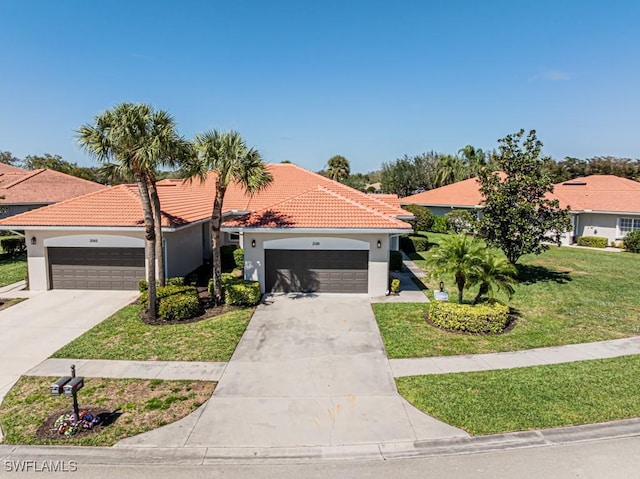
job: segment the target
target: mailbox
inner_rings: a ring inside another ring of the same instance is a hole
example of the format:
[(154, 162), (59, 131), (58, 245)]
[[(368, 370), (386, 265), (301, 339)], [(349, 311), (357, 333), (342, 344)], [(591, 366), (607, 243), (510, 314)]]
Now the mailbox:
[(84, 377), (80, 376), (73, 378), (63, 386), (64, 394), (67, 396), (73, 396), (78, 391), (83, 388), (84, 384)]
[(57, 396), (62, 394), (63, 392), (63, 388), (72, 378), (69, 376), (64, 376), (59, 379), (54, 383), (50, 385), (50, 391), (51, 395), (53, 395)]

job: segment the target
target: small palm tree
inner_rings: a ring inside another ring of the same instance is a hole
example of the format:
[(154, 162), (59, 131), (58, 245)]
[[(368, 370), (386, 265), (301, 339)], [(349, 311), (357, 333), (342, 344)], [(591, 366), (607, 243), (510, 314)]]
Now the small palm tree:
[(461, 233), (446, 238), (441, 242), (439, 247), (432, 251), (427, 258), (427, 265), (432, 268), (431, 273), (432, 278), (446, 274), (450, 274), (454, 276), (458, 291), (458, 303), (462, 305), (464, 289), (471, 279), (476, 277), (479, 273), (480, 264), (482, 263), (484, 245), (473, 238)]
[(507, 259), (504, 255), (499, 255), (490, 251), (486, 251), (481, 261), (474, 270), (470, 282), (474, 284), (480, 283), (479, 291), (473, 301), (473, 305), (477, 304), (483, 296), (488, 294), (490, 297), (494, 297), (494, 292), (504, 290), (510, 299), (515, 291), (513, 286), (516, 282), (515, 277), (517, 274), (517, 270)]
[(211, 221), (211, 235), (213, 282), (213, 295), (212, 299), (217, 305), (222, 303), (220, 240), (220, 230), (222, 222), (222, 210), (225, 193), (230, 183), (235, 182), (244, 188), (249, 194), (253, 194), (267, 187), (273, 179), (257, 150), (249, 147), (237, 131), (221, 132), (215, 130), (196, 135), (193, 145), (198, 155), (186, 166), (185, 176), (192, 178), (197, 178), (204, 181), (211, 172), (215, 175), (215, 195), (213, 203)]
[(328, 169), (327, 173), (330, 178), (336, 181), (340, 181), (346, 179), (350, 174), (350, 165), (348, 159), (340, 155), (336, 155), (329, 159), (327, 163)]

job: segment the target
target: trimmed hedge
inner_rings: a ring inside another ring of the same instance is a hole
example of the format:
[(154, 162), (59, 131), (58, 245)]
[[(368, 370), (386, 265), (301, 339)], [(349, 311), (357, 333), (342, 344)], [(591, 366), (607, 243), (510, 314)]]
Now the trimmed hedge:
[(443, 216), (434, 216), (434, 220), (430, 230), (429, 231), (436, 233), (447, 233), (449, 229), (447, 218)]
[[(166, 278), (165, 283), (166, 286), (172, 285), (177, 286), (181, 286), (185, 284), (185, 277), (172, 277), (170, 278)], [(146, 279), (141, 279), (138, 284), (138, 290), (142, 293), (148, 290), (148, 283)], [(156, 280), (156, 286), (158, 283)]]
[(509, 307), (498, 303), (485, 303), (475, 306), (445, 302), (434, 301), (430, 304), (429, 313), (429, 318), (432, 323), (444, 329), (452, 331), (459, 331), (473, 333), (486, 333), (494, 334), (501, 333), (506, 327), (509, 321), (508, 313)]
[(159, 300), (158, 309), (157, 313), (160, 319), (166, 321), (184, 320), (199, 316), (204, 313), (204, 308), (200, 302), (196, 291), (196, 294), (186, 293), (180, 293), (165, 297)]
[(640, 231), (633, 231), (626, 234), (623, 243), (624, 249), (630, 252), (636, 253), (640, 253)]
[(401, 249), (407, 253), (423, 252), (428, 250), (429, 244), (428, 237), (425, 235), (410, 235), (400, 237), (400, 245)]
[[(197, 296), (197, 289), (193, 286), (168, 285), (164, 287), (157, 287), (156, 292), (156, 298), (158, 301), (163, 298), (173, 295), (177, 294), (192, 293)], [(148, 301), (148, 291), (146, 290), (141, 293), (138, 301), (140, 305), (146, 305)]]
[(240, 248), (239, 248), (235, 250), (234, 249), (233, 254), (235, 265), (236, 267), (242, 269), (244, 268), (244, 250)]
[(22, 254), (26, 252), (26, 245), (24, 237), (10, 237), (0, 239), (0, 245), (6, 254), (10, 256), (17, 256)]
[(457, 209), (445, 214), (445, 218), (447, 223), (448, 230), (458, 233), (465, 231), (469, 231), (473, 230), (475, 219), (473, 215), (467, 210)]
[(599, 248), (603, 248), (607, 247), (608, 243), (608, 239), (604, 237), (590, 236), (582, 236), (578, 238), (577, 243), (580, 246), (592, 247)]
[(226, 304), (233, 305), (253, 306), (259, 303), (262, 296), (260, 289), (260, 285), (258, 281), (253, 281), (237, 279), (235, 281), (223, 283), (224, 296)]
[(430, 210), (426, 207), (420, 205), (412, 204), (403, 206), (403, 209), (410, 212), (415, 216), (415, 220), (408, 221), (412, 225), (415, 231), (428, 231), (432, 227), (434, 220), (434, 216)]
[(392, 251), (394, 250), (390, 251), (390, 259), (389, 264), (390, 270), (395, 271), (401, 271), (403, 266), (403, 257), (401, 252), (399, 251)]

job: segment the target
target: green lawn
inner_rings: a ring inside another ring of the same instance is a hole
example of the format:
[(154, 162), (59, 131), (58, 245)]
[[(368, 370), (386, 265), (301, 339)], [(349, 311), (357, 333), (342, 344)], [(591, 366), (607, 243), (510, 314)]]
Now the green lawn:
[[(640, 334), (640, 295), (637, 290), (637, 273), (640, 269), (640, 254), (618, 253), (562, 247), (554, 247), (541, 256), (527, 255), (520, 260), (521, 281), (510, 304), (519, 313), (514, 328), (510, 332), (495, 336), (473, 336), (446, 332), (430, 326), (424, 320), (427, 305), (394, 303), (372, 305), (390, 358), (467, 354), (514, 350), (621, 338)], [(452, 280), (444, 279), (451, 298), (455, 297), (456, 290)], [(471, 300), (477, 289), (473, 288), (465, 293), (465, 300)], [(437, 287), (438, 279), (429, 281), (430, 288)], [(436, 240), (439, 235), (429, 234), (430, 242)]]
[(2, 287), (25, 279), (27, 272), (27, 264), (26, 257), (22, 256), (18, 258), (0, 259), (0, 287)]
[(247, 308), (229, 312), (219, 316), (192, 323), (172, 325), (152, 326), (144, 323), (138, 318), (139, 306), (131, 305), (122, 309), (58, 351), (52, 357), (61, 358), (104, 359), (135, 360), (228, 361), (236, 347), (253, 313), (253, 308)]
[(640, 356), (629, 356), (617, 358), (514, 369), (400, 378), (396, 380), (400, 393), (417, 408), (447, 423), (465, 430), (474, 435), (478, 435), (601, 422), (640, 416), (640, 405), (637, 379), (640, 374)]
[(90, 412), (97, 413), (100, 409), (110, 412), (118, 411), (119, 415), (112, 424), (86, 435), (63, 436), (51, 435), (38, 437), (38, 430), (49, 416), (58, 417), (62, 412), (71, 412), (72, 402), (67, 396), (50, 396), (49, 387), (56, 377), (27, 377), (23, 376), (8, 393), (0, 406), (0, 422), (7, 444), (43, 444), (101, 446), (111, 446), (121, 439), (145, 432), (173, 422), (189, 414), (209, 398), (215, 388), (216, 382), (176, 380), (172, 381), (162, 380), (86, 378), (84, 387), (78, 395), (80, 409), (87, 407)]

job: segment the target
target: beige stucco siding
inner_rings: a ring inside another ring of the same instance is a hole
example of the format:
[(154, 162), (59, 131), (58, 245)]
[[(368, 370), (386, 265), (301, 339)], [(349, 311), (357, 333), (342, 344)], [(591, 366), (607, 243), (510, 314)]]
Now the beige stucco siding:
[(203, 238), (203, 228), (201, 224), (197, 224), (174, 232), (168, 232), (164, 233), (164, 237), (166, 248), (167, 277), (184, 276), (203, 264), (205, 242), (209, 241), (208, 237)]
[[(389, 234), (318, 234), (314, 233), (302, 234), (257, 233), (245, 232), (243, 237), (245, 260), (245, 279), (255, 280), (259, 281), (263, 292), (265, 284), (265, 272), (264, 268), (265, 256), (264, 241), (295, 238), (305, 238), (309, 240), (309, 250), (327, 248), (322, 243), (329, 243), (332, 238), (349, 239), (364, 242), (368, 245), (369, 256), (368, 291), (369, 296), (381, 296), (386, 293), (388, 285)], [(255, 239), (255, 248), (251, 245)], [(376, 245), (380, 241), (380, 248)], [(320, 243), (315, 245), (312, 243)]]

